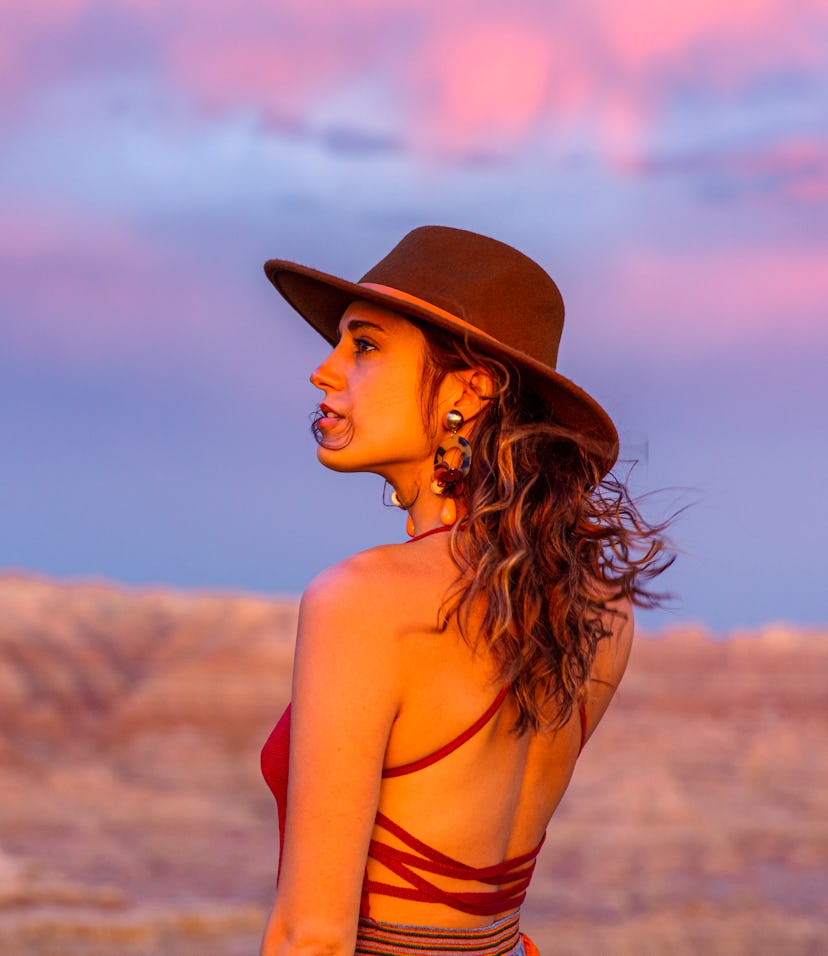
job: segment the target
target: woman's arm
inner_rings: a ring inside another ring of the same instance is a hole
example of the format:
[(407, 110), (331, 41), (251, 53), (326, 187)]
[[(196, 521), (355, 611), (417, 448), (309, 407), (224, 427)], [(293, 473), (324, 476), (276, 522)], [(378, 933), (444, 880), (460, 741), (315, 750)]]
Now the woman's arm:
[(590, 679), (586, 688), (587, 740), (606, 711), (626, 669), (631, 649), (634, 630), (634, 617), (632, 604), (626, 598), (609, 603), (607, 624), (611, 630), (611, 635), (600, 642), (590, 671)]
[(362, 880), (378, 802), (383, 760), (389, 734), (399, 708), (401, 683), (399, 643), (395, 632), (388, 564), (376, 550), (357, 555), (319, 576), (306, 591), (301, 602), (294, 669), (287, 821), (279, 887), (262, 946), (262, 956), (343, 956), (354, 952)]

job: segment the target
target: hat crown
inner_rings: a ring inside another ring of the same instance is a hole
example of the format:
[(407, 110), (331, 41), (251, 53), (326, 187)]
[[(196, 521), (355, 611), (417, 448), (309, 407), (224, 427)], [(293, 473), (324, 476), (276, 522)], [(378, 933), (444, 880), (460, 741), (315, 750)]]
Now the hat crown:
[(410, 232), (359, 281), (385, 286), (416, 297), (449, 312), (488, 335), (554, 369), (564, 322), (564, 305), (560, 292), (551, 277), (532, 259), (507, 244), (485, 236), (455, 228), (439, 226), (421, 226)]

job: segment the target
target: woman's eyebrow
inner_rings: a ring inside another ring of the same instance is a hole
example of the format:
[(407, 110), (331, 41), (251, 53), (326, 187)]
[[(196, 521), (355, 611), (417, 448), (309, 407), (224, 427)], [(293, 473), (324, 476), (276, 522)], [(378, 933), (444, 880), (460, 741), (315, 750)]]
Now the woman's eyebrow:
[[(344, 328), (352, 335), (361, 330), (368, 328), (384, 333), (386, 330), (381, 326), (375, 323), (366, 320), (353, 318), (349, 320)], [(342, 332), (342, 328), (337, 329), (337, 341), (341, 340)]]

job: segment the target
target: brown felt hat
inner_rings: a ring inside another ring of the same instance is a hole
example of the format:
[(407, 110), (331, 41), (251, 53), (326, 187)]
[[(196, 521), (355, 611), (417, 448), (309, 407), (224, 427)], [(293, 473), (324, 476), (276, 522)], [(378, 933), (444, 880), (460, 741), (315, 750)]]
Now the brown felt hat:
[(274, 259), (265, 263), (265, 273), (287, 302), (332, 345), (337, 342), (339, 321), (350, 303), (362, 299), (458, 334), (485, 353), (511, 361), (549, 405), (551, 418), (576, 432), (607, 473), (618, 455), (618, 436), (613, 423), (602, 407), (587, 393), (555, 370), (564, 317), (564, 304), (556, 284), (538, 264), (509, 245), (475, 233), (443, 226), (422, 226), (410, 232), (356, 283), (290, 261)]

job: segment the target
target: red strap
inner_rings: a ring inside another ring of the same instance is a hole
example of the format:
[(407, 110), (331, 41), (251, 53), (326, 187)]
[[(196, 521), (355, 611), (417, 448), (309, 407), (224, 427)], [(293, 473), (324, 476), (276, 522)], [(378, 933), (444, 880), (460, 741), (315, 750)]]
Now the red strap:
[(410, 543), (431, 535), (442, 532), (451, 532), (453, 525), (444, 526), (446, 525), (442, 525), (428, 530), (417, 535), (412, 536), (406, 543)]
[(502, 689), (485, 713), (472, 725), (451, 741), (427, 756), (406, 764), (391, 768), (385, 768), (382, 773), (382, 778), (393, 777), (408, 774), (424, 768), (440, 760), (458, 748), (477, 733), (491, 720), (506, 698), (509, 691), (508, 685)]
[[(536, 847), (526, 853), (505, 860), (487, 867), (473, 867), (456, 860), (439, 851), (418, 839), (379, 811), (376, 817), (376, 824), (395, 836), (407, 846), (422, 856), (414, 858), (420, 863), (431, 862), (428, 866), (423, 865), (422, 869), (463, 879), (473, 879), (481, 881), (503, 882), (514, 869), (535, 860), (545, 840), (545, 835)], [(410, 856), (403, 851), (392, 848), (395, 854)]]
[[(372, 893), (420, 902), (440, 903), (456, 910), (475, 915), (493, 916), (520, 907), (524, 901), (529, 880), (524, 880), (515, 892), (508, 891), (473, 893), (452, 893), (442, 890), (413, 873), (396, 872), (416, 885), (407, 887), (367, 880), (363, 886), (366, 897)], [(369, 915), (363, 911), (362, 915)]]
[(393, 871), (399, 872), (398, 868), (412, 868), (427, 873), (432, 873), (458, 880), (473, 881), (497, 886), (505, 882), (514, 882), (530, 876), (534, 866), (534, 859), (530, 860), (529, 865), (522, 868), (504, 872), (501, 866), (497, 865), (481, 868), (482, 874), (472, 872), (475, 868), (465, 866), (461, 864), (454, 866), (447, 866), (401, 850), (379, 841), (372, 841), (369, 845), (369, 856), (384, 864)]
[(364, 882), (364, 891), (366, 895), (373, 893), (412, 900), (441, 903), (454, 909), (478, 915), (494, 915), (520, 906), (524, 900), (534, 868), (534, 860), (530, 866), (500, 880), (509, 884), (500, 889), (470, 892), (444, 890), (416, 872), (413, 866), (406, 865), (391, 847), (381, 844), (372, 847), (371, 856), (408, 883), (408, 887), (369, 880)]
[[(441, 903), (454, 909), (477, 915), (495, 915), (520, 906), (523, 902), (534, 870), (536, 858), (545, 840), (545, 836), (531, 851), (490, 866), (474, 867), (453, 859), (419, 840), (383, 814), (378, 813), (376, 823), (421, 855), (416, 855), (376, 840), (370, 842), (368, 855), (407, 882), (407, 886), (391, 884), (366, 879), (363, 886), (362, 913), (368, 916), (368, 898), (370, 893), (412, 900)], [(496, 890), (469, 892), (443, 890), (418, 872), (433, 873), (459, 880), (474, 881), (492, 885), (509, 884)]]

